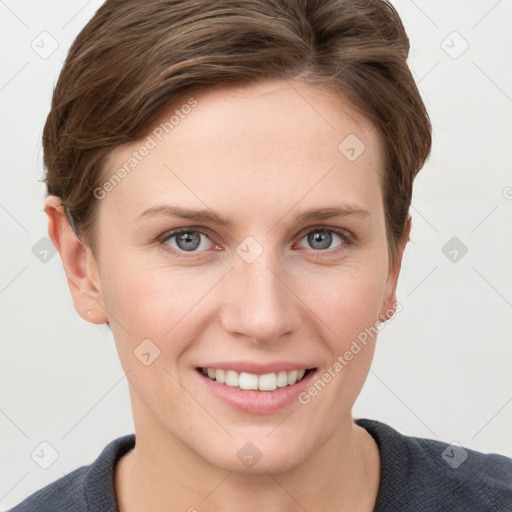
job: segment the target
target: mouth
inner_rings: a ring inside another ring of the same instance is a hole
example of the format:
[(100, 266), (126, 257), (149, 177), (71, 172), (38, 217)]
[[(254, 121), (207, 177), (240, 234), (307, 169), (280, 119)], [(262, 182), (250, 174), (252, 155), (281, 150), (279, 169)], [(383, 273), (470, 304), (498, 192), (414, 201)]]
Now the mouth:
[(300, 369), (296, 369), (289, 371), (283, 370), (276, 372), (262, 374), (258, 374), (246, 372), (239, 372), (228, 369), (198, 367), (196, 370), (204, 376), (211, 380), (223, 385), (241, 390), (250, 391), (273, 392), (280, 388), (291, 387), (305, 379), (308, 375), (316, 370), (316, 368)]
[(284, 360), (261, 362), (244, 360), (242, 361), (221, 361), (205, 363), (200, 367), (195, 367), (194, 373), (198, 379), (198, 393), (205, 393), (205, 403), (211, 399), (240, 412), (253, 415), (261, 415), (272, 414), (281, 410), (299, 405), (298, 396), (311, 386), (319, 367), (308, 367), (302, 363)]

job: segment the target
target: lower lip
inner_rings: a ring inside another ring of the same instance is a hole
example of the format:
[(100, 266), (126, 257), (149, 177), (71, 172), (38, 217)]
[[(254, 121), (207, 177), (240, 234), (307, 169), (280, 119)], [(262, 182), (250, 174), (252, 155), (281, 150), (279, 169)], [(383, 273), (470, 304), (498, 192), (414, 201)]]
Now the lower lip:
[(196, 369), (195, 372), (198, 376), (203, 384), (209, 392), (231, 407), (239, 411), (254, 414), (269, 414), (284, 408), (294, 403), (298, 403), (298, 395), (309, 387), (316, 370), (311, 370), (304, 376), (302, 380), (294, 384), (279, 388), (273, 391), (265, 391), (245, 390), (219, 383), (211, 379), (204, 375)]

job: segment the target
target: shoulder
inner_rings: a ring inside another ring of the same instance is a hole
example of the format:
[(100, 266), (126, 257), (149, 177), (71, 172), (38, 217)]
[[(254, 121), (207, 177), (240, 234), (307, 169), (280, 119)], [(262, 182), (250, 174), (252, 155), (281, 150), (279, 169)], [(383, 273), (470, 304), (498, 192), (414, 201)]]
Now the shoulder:
[(67, 512), (86, 512), (97, 510), (117, 512), (113, 479), (114, 468), (119, 458), (132, 448), (135, 444), (135, 434), (130, 434), (114, 440), (107, 445), (98, 457), (92, 464), (78, 468), (68, 474), (37, 491), (13, 508), (8, 512), (53, 512), (63, 510)]
[(455, 511), (512, 511), (512, 459), (498, 454), (487, 454), (466, 448), (454, 443), (450, 444), (435, 440), (407, 436), (382, 423), (372, 420), (360, 419), (355, 422), (366, 429), (375, 439), (379, 447), (381, 458), (381, 482), (376, 512), (409, 510), (412, 505), (419, 511), (425, 510), (432, 511), (450, 510)]
[(87, 512), (87, 505), (84, 499), (83, 488), (83, 482), (89, 466), (84, 466), (77, 469), (37, 491), (31, 495), (8, 512), (49, 512), (55, 510), (68, 510), (71, 512)]

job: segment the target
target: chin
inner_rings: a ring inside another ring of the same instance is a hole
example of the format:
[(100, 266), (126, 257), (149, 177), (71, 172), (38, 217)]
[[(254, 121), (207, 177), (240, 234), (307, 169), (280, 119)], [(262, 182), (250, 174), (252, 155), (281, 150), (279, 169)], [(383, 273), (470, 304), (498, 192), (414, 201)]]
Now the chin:
[(304, 461), (312, 448), (309, 442), (297, 438), (292, 440), (289, 436), (282, 435), (268, 436), (270, 429), (265, 429), (258, 434), (238, 436), (221, 446), (215, 446), (206, 453), (202, 449), (197, 452), (206, 462), (222, 470), (245, 474), (283, 473), (293, 469)]

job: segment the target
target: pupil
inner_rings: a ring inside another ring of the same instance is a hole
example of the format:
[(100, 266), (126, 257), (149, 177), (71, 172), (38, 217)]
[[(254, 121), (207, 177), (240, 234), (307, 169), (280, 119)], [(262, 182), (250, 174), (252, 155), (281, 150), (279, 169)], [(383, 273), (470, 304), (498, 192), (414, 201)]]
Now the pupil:
[[(320, 231), (312, 233), (308, 236), (308, 241), (314, 249), (323, 249), (328, 248), (331, 244), (332, 238), (332, 234), (327, 231)], [(315, 244), (319, 244), (316, 247)]]
[(179, 248), (186, 251), (191, 251), (195, 249), (199, 246), (200, 242), (200, 234), (197, 232), (186, 232), (178, 235), (176, 241)]

